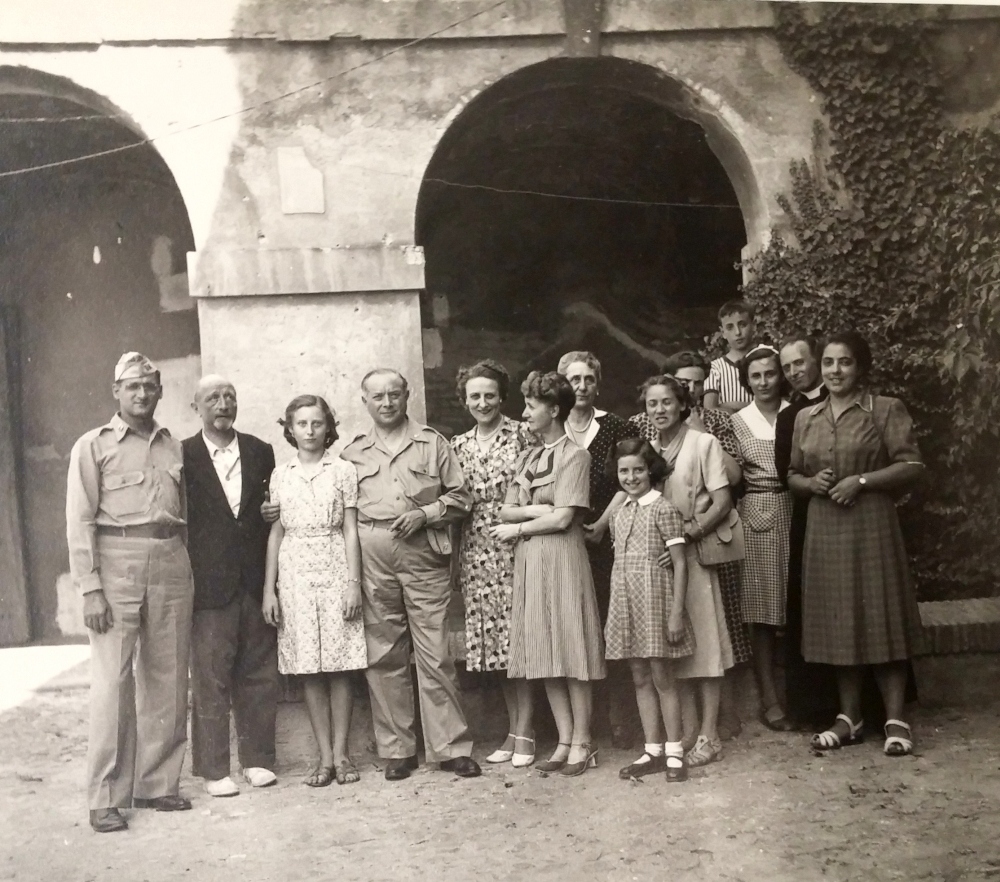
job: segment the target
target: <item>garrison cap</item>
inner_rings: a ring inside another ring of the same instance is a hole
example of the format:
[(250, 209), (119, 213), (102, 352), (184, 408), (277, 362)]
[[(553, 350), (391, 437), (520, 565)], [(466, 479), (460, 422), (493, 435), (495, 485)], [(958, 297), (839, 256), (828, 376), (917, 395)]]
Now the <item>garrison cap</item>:
[(116, 365), (114, 371), (114, 379), (116, 383), (124, 379), (129, 379), (152, 375), (159, 377), (159, 370), (155, 364), (139, 352), (132, 351), (123, 354)]

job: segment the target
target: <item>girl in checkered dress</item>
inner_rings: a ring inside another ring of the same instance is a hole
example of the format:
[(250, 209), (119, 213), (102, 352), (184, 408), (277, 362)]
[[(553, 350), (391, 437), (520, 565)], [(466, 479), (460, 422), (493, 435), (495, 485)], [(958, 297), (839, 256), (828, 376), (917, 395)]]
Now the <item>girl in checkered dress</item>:
[[(615, 476), (628, 497), (615, 513), (610, 525), (615, 550), (608, 618), (605, 631), (607, 660), (629, 660), (646, 744), (643, 756), (619, 772), (623, 780), (665, 770), (669, 781), (683, 781), (687, 777), (681, 742), (682, 726), (679, 696), (673, 670), (673, 660), (690, 656), (694, 650), (694, 633), (685, 608), (687, 573), (682, 518), (679, 510), (658, 491), (651, 488), (665, 479), (668, 466), (647, 441), (640, 439), (625, 439), (610, 449), (606, 464), (606, 474)], [(661, 742), (665, 722), (667, 743)]]

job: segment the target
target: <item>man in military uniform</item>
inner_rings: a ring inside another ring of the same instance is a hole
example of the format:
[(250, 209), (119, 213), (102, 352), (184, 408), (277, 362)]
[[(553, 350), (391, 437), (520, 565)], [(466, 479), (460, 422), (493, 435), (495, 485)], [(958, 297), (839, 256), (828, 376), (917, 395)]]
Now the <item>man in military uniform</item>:
[(84, 617), (91, 643), (90, 725), (88, 759), (88, 797), (91, 827), (98, 832), (114, 832), (128, 828), (120, 809), (132, 807), (172, 811), (191, 809), (191, 803), (177, 794), (186, 741), (187, 685), (193, 590), (191, 569), (185, 544), (186, 500), (181, 444), (153, 420), (162, 392), (159, 371), (146, 357), (133, 351), (122, 356), (115, 369), (112, 392), (120, 408), (107, 424), (82, 436), (72, 448), (67, 489), (67, 527), (71, 574), (84, 599)]
[(450, 525), (466, 517), (473, 501), (457, 459), (445, 439), (431, 428), (411, 421), (407, 415), (408, 388), (405, 378), (393, 369), (376, 369), (362, 381), (363, 400), (374, 424), (368, 432), (357, 435), (341, 455), (356, 466), (359, 481), (358, 516), (362, 554), (364, 615), (369, 665), (367, 673), (378, 752), (387, 759), (386, 780), (402, 780), (417, 767), (413, 688), (409, 667), (411, 645), (415, 658), (426, 759), (464, 778), (480, 775), (480, 767), (470, 758), (472, 743), (459, 699), (454, 664), (447, 651), (447, 613), (450, 596)]

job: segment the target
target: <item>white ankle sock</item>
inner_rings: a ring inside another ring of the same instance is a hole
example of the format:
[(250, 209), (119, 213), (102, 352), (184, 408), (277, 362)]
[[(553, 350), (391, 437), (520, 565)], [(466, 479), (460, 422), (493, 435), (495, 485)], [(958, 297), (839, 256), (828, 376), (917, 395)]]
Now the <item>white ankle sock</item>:
[(644, 743), (644, 749), (647, 754), (652, 757), (658, 757), (663, 755), (663, 746), (659, 743)]
[(671, 767), (678, 768), (682, 765), (683, 755), (683, 749), (682, 742), (666, 742), (664, 745), (664, 753), (667, 759), (667, 765)]

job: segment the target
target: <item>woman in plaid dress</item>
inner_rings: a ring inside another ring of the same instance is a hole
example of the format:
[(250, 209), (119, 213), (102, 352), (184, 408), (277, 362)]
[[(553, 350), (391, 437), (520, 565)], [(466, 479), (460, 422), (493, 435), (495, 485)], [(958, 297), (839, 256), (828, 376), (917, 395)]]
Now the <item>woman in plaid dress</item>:
[[(683, 781), (688, 777), (683, 759), (681, 706), (672, 661), (694, 654), (694, 632), (685, 608), (687, 576), (683, 519), (678, 509), (652, 486), (666, 479), (668, 466), (645, 439), (627, 439), (616, 444), (606, 459), (605, 472), (615, 475), (627, 497), (611, 519), (611, 533), (615, 551), (608, 618), (605, 631), (607, 659), (629, 661), (645, 740), (644, 754), (618, 774), (624, 780), (666, 770), (668, 781)], [(661, 740), (666, 729), (666, 744)]]
[(746, 492), (739, 504), (746, 540), (746, 553), (742, 573), (742, 620), (751, 624), (754, 669), (763, 705), (761, 719), (766, 727), (786, 732), (792, 728), (778, 699), (773, 670), (773, 658), (777, 628), (784, 627), (792, 501), (790, 493), (782, 487), (775, 463), (775, 426), (778, 413), (789, 404), (781, 398), (784, 382), (777, 351), (768, 346), (757, 346), (739, 365), (741, 380), (753, 394), (753, 402), (733, 416), (733, 427), (740, 447)]
[(912, 753), (910, 725), (901, 720), (909, 659), (920, 650), (923, 634), (898, 518), (891, 494), (911, 484), (922, 472), (922, 461), (913, 437), (911, 420), (901, 400), (870, 394), (865, 383), (873, 362), (868, 344), (858, 333), (851, 331), (830, 336), (822, 352), (821, 373), (830, 394), (826, 401), (801, 411), (796, 417), (788, 482), (792, 492), (810, 498), (803, 562), (803, 655), (807, 661), (836, 665), (841, 711), (831, 728), (814, 736), (811, 743), (818, 749), (833, 749), (862, 741), (861, 692), (863, 666), (873, 669), (887, 712), (885, 754), (896, 756)]

